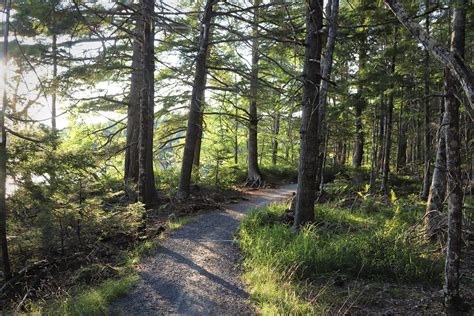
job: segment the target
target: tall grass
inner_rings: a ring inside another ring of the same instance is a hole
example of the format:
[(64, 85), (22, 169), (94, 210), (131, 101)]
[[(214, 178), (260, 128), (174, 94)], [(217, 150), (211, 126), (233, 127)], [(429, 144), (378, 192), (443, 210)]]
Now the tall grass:
[[(238, 233), (238, 239), (244, 254), (245, 277), (251, 287), (252, 295), (257, 301), (263, 313), (268, 310), (268, 314), (293, 314), (322, 313), (330, 304), (323, 299), (328, 294), (318, 293), (319, 299), (309, 298), (304, 285), (323, 278), (332, 278), (337, 275), (350, 279), (364, 278), (369, 280), (411, 283), (417, 282), (428, 283), (440, 282), (442, 267), (442, 261), (434, 255), (430, 246), (410, 240), (405, 233), (413, 221), (412, 216), (402, 213), (399, 209), (395, 210), (386, 209), (377, 213), (353, 212), (328, 206), (318, 206), (315, 214), (317, 222), (302, 229), (299, 234), (294, 234), (289, 226), (280, 223), (279, 219), (287, 205), (275, 204), (264, 209), (252, 211), (244, 221)], [(314, 301), (309, 305), (308, 300)]]

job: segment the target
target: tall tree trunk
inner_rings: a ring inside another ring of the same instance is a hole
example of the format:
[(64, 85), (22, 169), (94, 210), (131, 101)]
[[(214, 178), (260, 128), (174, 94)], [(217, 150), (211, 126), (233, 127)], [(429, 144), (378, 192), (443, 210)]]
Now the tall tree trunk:
[[(247, 186), (258, 187), (263, 184), (263, 180), (258, 163), (258, 127), (257, 104), (258, 82), (258, 68), (259, 56), (258, 47), (259, 43), (258, 38), (258, 23), (259, 9), (258, 7), (254, 8), (253, 23), (252, 59), (251, 69), (250, 90), (249, 118), (248, 141), (248, 173), (246, 183)], [(255, 0), (253, 6), (259, 6), (261, 0)]]
[[(200, 111), (199, 124), (200, 129), (199, 127), (198, 133), (196, 136), (196, 144), (194, 150), (194, 157), (193, 161), (192, 174), (194, 174), (195, 179), (199, 179), (200, 175), (199, 174), (200, 162), (201, 150), (203, 131), (203, 121), (204, 117), (202, 111)], [(203, 103), (205, 98), (203, 93)]]
[[(234, 162), (237, 166), (238, 162), (238, 150), (239, 152), (238, 140), (239, 122), (237, 118), (238, 116), (238, 110), (236, 107), (235, 112), (235, 123), (234, 142)], [(237, 95), (236, 98), (237, 100)]]
[(333, 57), (338, 26), (339, 5), (339, 1), (329, 0), (326, 7), (326, 15), (328, 18), (328, 35), (324, 54), (324, 58), (321, 64), (321, 76), (325, 79), (321, 81), (321, 83), (318, 106), (319, 116), (318, 133), (320, 146), (322, 145), (321, 153), (319, 156), (319, 162), (318, 164), (316, 181), (320, 184), (323, 178), (323, 172), (325, 156), (325, 147), (328, 130), (325, 122), (328, 88), (328, 80), (330, 80), (333, 62)]
[[(462, 213), (463, 197), (461, 171), (461, 139), (459, 133), (459, 97), (455, 95), (459, 88), (459, 84), (456, 80), (455, 74), (451, 70), (446, 72), (446, 78), (447, 96), (445, 106), (445, 111), (447, 119), (446, 134), (446, 142), (447, 152), (446, 156), (447, 170), (447, 191), (449, 192), (448, 201), (448, 230), (446, 254), (445, 277), (445, 302), (449, 312), (458, 312), (460, 308), (461, 302), (459, 283), (459, 270), (461, 257), (462, 237)], [(453, 5), (452, 30), (451, 41), (451, 51), (463, 58), (465, 49), (466, 8), (468, 4), (468, 0), (454, 0)]]
[(136, 12), (133, 17), (135, 24), (133, 45), (132, 66), (130, 91), (128, 98), (127, 121), (125, 160), (124, 173), (125, 191), (129, 200), (136, 200), (135, 186), (138, 182), (139, 166), (139, 159), (138, 144), (140, 129), (140, 100), (141, 90), (143, 86), (143, 57), (141, 39), (143, 35), (143, 20), (140, 12)]
[(181, 172), (177, 195), (177, 197), (181, 199), (185, 198), (189, 195), (190, 191), (191, 180), (193, 164), (198, 134), (202, 129), (201, 122), (201, 108), (204, 96), (207, 76), (206, 69), (209, 45), (209, 41), (211, 22), (213, 14), (213, 6), (217, 0), (207, 0), (203, 16), (201, 22), (201, 30), (199, 40), (199, 51), (196, 57), (196, 66), (190, 107), (184, 148)]
[(58, 66), (58, 62), (57, 41), (57, 37), (56, 33), (53, 33), (52, 40), (52, 46), (53, 76), (52, 80), (53, 82), (52, 84), (53, 86), (51, 98), (51, 120), (52, 128), (53, 132), (56, 132), (57, 128), (57, 124), (56, 120), (57, 116), (57, 84)]
[[(429, 193), (430, 182), (431, 154), (431, 144), (430, 121), (430, 74), (429, 70), (430, 62), (430, 56), (428, 50), (425, 50), (424, 63), (424, 96), (423, 100), (424, 128), (424, 170), (422, 190), (421, 198), (424, 200), (427, 200)], [(425, 29), (428, 35), (430, 33), (430, 15), (428, 14), (425, 20)], [(425, 10), (428, 11), (430, 6), (430, 0), (425, 0)]]
[(2, 259), (3, 271), (5, 279), (9, 279), (11, 276), (11, 272), (7, 240), (7, 236), (6, 219), (7, 215), (6, 202), (7, 155), (7, 135), (5, 125), (5, 116), (8, 105), (7, 84), (8, 48), (9, 49), (8, 43), (9, 37), (9, 21), (11, 4), (11, 0), (6, 0), (4, 9), (5, 15), (3, 45), (3, 91), (3, 102), (0, 114), (0, 168), (0, 238), (2, 254)]
[(278, 138), (280, 127), (280, 113), (278, 110), (274, 115), (273, 129), (272, 146), (272, 164), (276, 166), (278, 154)]
[[(386, 194), (389, 192), (388, 181), (390, 169), (390, 162), (392, 130), (392, 118), (394, 103), (394, 97), (393, 92), (391, 92), (389, 98), (387, 112), (386, 124), (385, 143), (384, 151), (383, 168), (382, 180), (381, 191)], [(391, 66), (394, 68), (394, 65)]]
[(407, 154), (408, 141), (407, 136), (408, 128), (408, 124), (405, 119), (404, 114), (404, 103), (402, 102), (400, 106), (399, 115), (399, 129), (398, 138), (397, 161), (397, 173), (400, 174), (401, 170), (405, 168), (406, 164)]
[(154, 178), (153, 161), (153, 144), (154, 122), (154, 71), (155, 67), (154, 60), (154, 8), (155, 0), (142, 0), (143, 36), (142, 48), (143, 60), (143, 86), (141, 91), (140, 106), (140, 117), (139, 152), (139, 180), (138, 184), (139, 194), (139, 199), (146, 207), (150, 207), (156, 200), (156, 191)]
[[(359, 78), (359, 82), (357, 86), (357, 93), (355, 102), (355, 139), (353, 156), (352, 165), (357, 168), (361, 167), (364, 154), (364, 136), (363, 127), (362, 116), (366, 101), (363, 95), (364, 87), (361, 78)], [(367, 41), (366, 34), (364, 33), (360, 41), (359, 46), (359, 75), (361, 74), (363, 69), (366, 67), (367, 55)], [(365, 14), (361, 13), (360, 25), (364, 25), (366, 20), (365, 18)], [(366, 5), (366, 1), (361, 1), (360, 8), (363, 11)], [(365, 29), (361, 30), (365, 32)]]
[(319, 115), (317, 107), (319, 99), (320, 84), (321, 80), (320, 65), (322, 45), (322, 40), (323, 0), (311, 0), (307, 3), (306, 20), (306, 27), (305, 52), (303, 74), (303, 88), (302, 115), (300, 131), (300, 153), (297, 192), (295, 199), (295, 209), (294, 230), (299, 230), (301, 226), (314, 220), (314, 207), (316, 188), (316, 174), (318, 151), (318, 127)]
[[(378, 152), (377, 135), (377, 112), (375, 107), (374, 109), (373, 119), (372, 136), (372, 149), (371, 166), (371, 170), (369, 184), (370, 191), (373, 192), (377, 189), (375, 189), (375, 184), (377, 177), (378, 172), (377, 167), (377, 156)], [(384, 102), (384, 95), (382, 94), (380, 98), (380, 102)]]
[(357, 168), (361, 168), (364, 151), (364, 137), (362, 119), (362, 115), (364, 104), (363, 97), (359, 94), (356, 101), (355, 110), (355, 116), (356, 136), (355, 140), (353, 158), (352, 165)]
[[(394, 104), (394, 84), (392, 81), (388, 104), (386, 122), (385, 146), (384, 151), (384, 158), (383, 173), (382, 180), (381, 191), (386, 194), (389, 192), (388, 181), (390, 169), (390, 161), (392, 138), (392, 120)], [(397, 46), (397, 29), (395, 29), (395, 37), (393, 47), (393, 54), (391, 59), (390, 68), (390, 76), (394, 77), (395, 73), (395, 69)]]

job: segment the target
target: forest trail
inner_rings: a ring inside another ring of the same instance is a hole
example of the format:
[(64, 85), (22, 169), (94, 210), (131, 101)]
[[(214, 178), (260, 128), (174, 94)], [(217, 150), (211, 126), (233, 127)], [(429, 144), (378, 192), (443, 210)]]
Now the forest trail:
[(249, 295), (246, 291), (240, 277), (239, 250), (233, 240), (233, 235), (241, 221), (249, 209), (264, 206), (272, 202), (289, 197), (296, 189), (296, 184), (289, 184), (276, 189), (266, 189), (251, 191), (245, 197), (249, 199), (236, 204), (229, 205), (222, 211), (211, 212), (203, 215), (191, 223), (176, 230), (159, 246), (157, 252), (143, 260), (139, 267), (139, 280), (128, 295), (120, 299), (113, 304), (110, 310), (110, 315), (160, 315), (164, 314), (195, 315), (230, 315), (255, 314), (254, 308), (248, 303)]

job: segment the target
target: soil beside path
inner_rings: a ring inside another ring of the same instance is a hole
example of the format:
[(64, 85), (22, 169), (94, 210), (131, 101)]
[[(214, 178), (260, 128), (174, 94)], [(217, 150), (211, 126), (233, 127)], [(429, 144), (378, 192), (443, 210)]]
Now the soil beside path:
[(248, 200), (232, 205), (227, 206), (224, 211), (211, 212), (200, 216), (195, 221), (176, 230), (159, 246), (157, 252), (143, 260), (139, 267), (140, 279), (135, 285), (130, 293), (113, 304), (110, 310), (110, 315), (244, 315), (255, 314), (255, 310), (248, 301), (249, 295), (246, 291), (240, 277), (240, 255), (238, 247), (233, 241), (233, 235), (245, 214), (249, 209), (262, 206), (289, 197), (296, 189), (296, 184), (282, 186), (277, 189), (265, 189), (249, 192), (247, 196)]

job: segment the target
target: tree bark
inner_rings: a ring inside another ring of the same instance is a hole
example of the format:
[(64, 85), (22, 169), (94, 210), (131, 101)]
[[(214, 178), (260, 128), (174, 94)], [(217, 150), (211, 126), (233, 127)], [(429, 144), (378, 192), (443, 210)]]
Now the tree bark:
[(7, 225), (6, 220), (7, 216), (6, 201), (6, 189), (7, 167), (7, 135), (5, 125), (5, 116), (8, 105), (7, 86), (7, 76), (8, 56), (9, 48), (8, 44), (9, 36), (9, 21), (11, 4), (11, 0), (6, 0), (4, 11), (6, 16), (4, 25), (3, 50), (3, 79), (3, 102), (0, 113), (0, 173), (0, 238), (2, 254), (2, 261), (4, 277), (7, 281), (11, 276), (11, 272), (8, 248), (7, 239)]
[(408, 124), (404, 117), (404, 103), (402, 102), (400, 106), (399, 115), (399, 130), (398, 139), (397, 162), (397, 173), (399, 174), (401, 170), (405, 168), (406, 164), (407, 156), (408, 138), (407, 140)]
[[(378, 149), (377, 136), (377, 112), (375, 107), (374, 110), (373, 118), (372, 137), (372, 147), (371, 168), (369, 184), (370, 191), (373, 192), (376, 190), (375, 187), (375, 183), (378, 175), (377, 164)], [(380, 102), (383, 103), (384, 101), (384, 94), (382, 94), (380, 98)]]
[[(429, 194), (430, 180), (431, 158), (431, 143), (430, 120), (430, 98), (428, 97), (430, 94), (430, 74), (429, 70), (430, 60), (430, 56), (428, 50), (425, 50), (424, 63), (424, 97), (423, 101), (424, 127), (424, 170), (421, 199), (427, 200)], [(425, 30), (428, 35), (430, 34), (430, 15), (428, 14), (425, 20)], [(425, 0), (425, 10), (428, 11), (430, 6), (430, 0)]]
[[(203, 112), (201, 109), (200, 113), (199, 122), (199, 127), (198, 133), (196, 136), (196, 142), (194, 150), (194, 156), (193, 160), (192, 175), (193, 173), (195, 179), (198, 181), (200, 176), (199, 172), (200, 166), (200, 162), (201, 150), (203, 131), (203, 126), (204, 120)], [(203, 94), (203, 102), (205, 99), (205, 94)], [(201, 106), (202, 108), (202, 103)]]
[[(247, 186), (258, 187), (263, 184), (263, 180), (258, 163), (258, 127), (257, 104), (258, 82), (258, 68), (259, 56), (258, 47), (259, 43), (258, 38), (258, 22), (259, 10), (256, 6), (254, 10), (253, 23), (252, 60), (251, 68), (250, 91), (249, 118), (248, 139), (248, 173), (246, 183)], [(260, 5), (260, 0), (254, 0), (254, 6)]]
[(193, 85), (192, 94), (185, 140), (181, 172), (180, 179), (178, 187), (177, 198), (182, 199), (189, 196), (191, 183), (192, 170), (198, 135), (202, 131), (201, 110), (205, 89), (207, 76), (206, 69), (209, 45), (209, 41), (211, 22), (213, 14), (213, 6), (217, 0), (207, 0), (201, 22), (201, 30), (199, 40), (199, 51), (196, 57), (196, 66)]
[[(392, 81), (388, 104), (386, 122), (385, 144), (384, 153), (384, 160), (382, 181), (381, 190), (383, 193), (388, 194), (389, 192), (388, 181), (390, 169), (390, 161), (392, 138), (392, 119), (394, 104), (394, 85)], [(393, 46), (394, 50), (391, 60), (390, 67), (390, 76), (394, 77), (395, 73), (396, 54), (397, 48), (397, 32), (395, 29), (395, 37)]]
[(272, 164), (276, 166), (278, 155), (278, 147), (279, 143), (278, 142), (278, 138), (280, 127), (280, 114), (278, 110), (274, 115), (273, 133), (272, 144)]
[(433, 40), (425, 30), (417, 23), (411, 20), (408, 14), (398, 0), (384, 0), (385, 3), (391, 10), (397, 18), (419, 42), (427, 49), (440, 61), (449, 68), (453, 76), (462, 87), (471, 107), (474, 108), (474, 75), (468, 64), (464, 62), (463, 54), (459, 52), (457, 48), (448, 51), (445, 47)]
[(306, 18), (306, 27), (305, 52), (303, 74), (303, 83), (302, 118), (300, 130), (300, 153), (297, 192), (295, 206), (295, 215), (293, 228), (296, 232), (305, 224), (314, 220), (314, 207), (316, 188), (316, 174), (318, 151), (318, 127), (319, 115), (317, 107), (319, 100), (319, 95), (321, 78), (320, 65), (322, 45), (322, 34), (321, 34), (323, 15), (323, 0), (310, 0), (307, 5)]
[(139, 199), (146, 207), (150, 207), (156, 200), (156, 191), (154, 178), (153, 161), (153, 143), (154, 121), (154, 71), (155, 67), (154, 62), (154, 23), (153, 19), (154, 11), (154, 0), (142, 0), (143, 36), (142, 48), (143, 60), (143, 86), (141, 91), (140, 106), (140, 130), (138, 146), (139, 148), (139, 180), (138, 184), (139, 194)]
[[(448, 209), (448, 230), (446, 254), (445, 277), (445, 302), (449, 313), (460, 311), (461, 301), (459, 283), (459, 271), (461, 255), (462, 239), (462, 213), (463, 197), (461, 171), (461, 139), (459, 133), (459, 109), (460, 105), (458, 97), (455, 95), (461, 82), (457, 82), (455, 70), (450, 68), (446, 73), (446, 78), (447, 96), (445, 106), (445, 111), (447, 119), (446, 134), (446, 155), (447, 173)], [(454, 0), (453, 5), (452, 29), (451, 42), (451, 51), (463, 58), (465, 49), (466, 6), (468, 5), (468, 0)]]
[[(56, 33), (53, 33), (52, 40), (52, 50), (53, 72), (52, 84), (51, 107), (51, 123), (53, 132), (57, 132), (57, 124), (56, 120), (57, 112), (57, 84), (58, 66), (58, 62), (57, 41), (57, 37)], [(52, 14), (54, 15), (54, 10)]]
[[(357, 93), (355, 101), (355, 139), (353, 156), (352, 165), (357, 168), (361, 167), (364, 154), (364, 137), (362, 117), (363, 111), (365, 107), (366, 103), (365, 97), (363, 95), (364, 86), (363, 86), (361, 78), (359, 78), (359, 82), (357, 86)], [(359, 76), (366, 65), (367, 57), (367, 37), (365, 33), (364, 33), (360, 41), (359, 46)], [(364, 13), (361, 13), (360, 25), (364, 25), (366, 20)], [(358, 9), (364, 10), (366, 5), (366, 1), (361, 1), (360, 8)], [(365, 32), (365, 28), (361, 31)]]
[(322, 146), (318, 164), (316, 182), (320, 184), (319, 187), (321, 192), (323, 178), (326, 150), (326, 142), (328, 130), (325, 122), (328, 88), (328, 83), (331, 77), (334, 50), (338, 27), (339, 5), (339, 1), (328, 0), (326, 8), (326, 15), (328, 18), (328, 35), (323, 60), (321, 64), (321, 76), (325, 79), (321, 81), (318, 106), (319, 116), (318, 131), (319, 141), (319, 145)]
[[(427, 200), (429, 194), (430, 180), (431, 158), (431, 143), (430, 120), (430, 98), (428, 97), (430, 94), (430, 72), (429, 74), (430, 56), (428, 50), (425, 50), (424, 63), (424, 100), (423, 104), (424, 124), (424, 172), (422, 190), (421, 198), (424, 200)], [(430, 17), (428, 14), (425, 21), (425, 28), (428, 35), (430, 32)], [(425, 0), (425, 9), (428, 10), (430, 5), (430, 0)]]
[(128, 199), (132, 201), (137, 199), (134, 186), (138, 183), (139, 163), (138, 143), (140, 130), (140, 100), (141, 90), (143, 86), (143, 58), (141, 38), (143, 34), (143, 20), (139, 11), (133, 15), (135, 23), (133, 46), (131, 84), (128, 99), (127, 120), (126, 141), (125, 160), (124, 173), (125, 191)]
[[(435, 241), (438, 239), (444, 221), (442, 216), (447, 184), (446, 171), (446, 133), (445, 133), (447, 122), (446, 112), (444, 110), (438, 133), (438, 143), (434, 167), (427, 203), (424, 219), (425, 238), (428, 240)], [(445, 93), (447, 92), (446, 81), (445, 79)], [(445, 102), (448, 102), (446, 97), (443, 104), (443, 108)], [(444, 72), (448, 71), (447, 67)]]

